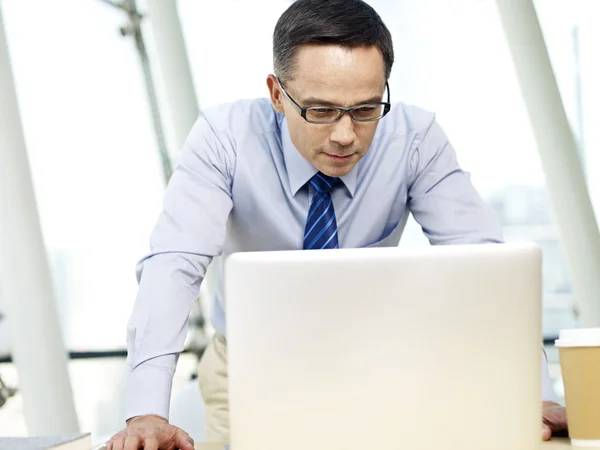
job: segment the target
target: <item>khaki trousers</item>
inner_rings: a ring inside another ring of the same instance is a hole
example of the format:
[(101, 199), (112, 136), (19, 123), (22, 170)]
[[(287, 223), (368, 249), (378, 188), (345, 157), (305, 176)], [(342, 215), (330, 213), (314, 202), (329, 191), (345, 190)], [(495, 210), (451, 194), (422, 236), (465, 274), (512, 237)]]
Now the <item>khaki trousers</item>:
[(229, 443), (229, 414), (228, 391), (227, 348), (227, 343), (225, 339), (222, 335), (215, 333), (211, 342), (209, 343), (202, 356), (198, 366), (198, 380), (205, 407), (206, 436), (208, 442), (214, 442)]

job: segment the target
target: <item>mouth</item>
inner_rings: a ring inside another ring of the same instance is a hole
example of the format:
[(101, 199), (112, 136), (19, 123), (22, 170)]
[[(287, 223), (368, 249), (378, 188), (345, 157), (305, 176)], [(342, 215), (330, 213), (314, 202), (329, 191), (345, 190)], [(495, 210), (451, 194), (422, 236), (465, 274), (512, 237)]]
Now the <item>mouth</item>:
[(352, 154), (347, 155), (343, 156), (331, 154), (327, 154), (327, 156), (331, 159), (335, 161), (341, 162), (349, 160), (352, 156)]

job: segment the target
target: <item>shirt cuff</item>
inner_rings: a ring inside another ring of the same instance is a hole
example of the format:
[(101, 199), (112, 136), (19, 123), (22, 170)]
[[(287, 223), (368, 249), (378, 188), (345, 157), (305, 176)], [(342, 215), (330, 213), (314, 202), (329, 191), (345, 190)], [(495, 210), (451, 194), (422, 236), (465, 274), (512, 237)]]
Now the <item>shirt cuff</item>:
[(125, 420), (137, 416), (152, 414), (157, 415), (169, 420), (170, 401), (173, 377), (169, 372), (163, 369), (155, 367), (146, 367), (140, 366), (132, 371), (129, 375), (125, 413)]
[(549, 367), (545, 350), (543, 350), (542, 355), (542, 400), (546, 402), (557, 402), (557, 397), (554, 391), (549, 373)]

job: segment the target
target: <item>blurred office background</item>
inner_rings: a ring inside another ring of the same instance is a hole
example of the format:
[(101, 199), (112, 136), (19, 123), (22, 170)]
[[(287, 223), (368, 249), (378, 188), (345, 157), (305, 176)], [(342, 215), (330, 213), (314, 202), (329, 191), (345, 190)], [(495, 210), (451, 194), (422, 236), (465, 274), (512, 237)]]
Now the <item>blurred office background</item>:
[[(118, 29), (129, 22), (125, 13), (101, 0), (0, 0), (39, 211), (65, 345), (75, 358), (68, 364), (80, 427), (93, 432), (96, 442), (105, 438), (123, 426), (119, 394), (125, 380), (125, 326), (136, 295), (135, 263), (147, 250), (148, 236), (161, 207), (164, 179), (140, 60), (131, 36), (122, 36)], [(390, 82), (392, 100), (414, 104), (436, 112), (458, 154), (459, 160), (504, 226), (506, 240), (535, 240), (544, 251), (544, 337), (550, 342), (561, 328), (577, 325), (571, 275), (532, 130), (494, 0), (370, 0), (394, 35), (396, 62)], [(178, 10), (200, 109), (239, 99), (267, 95), (265, 77), (271, 70), (271, 34), (278, 16), (290, 5), (290, 0), (178, 0)], [(535, 0), (535, 4), (565, 108), (577, 143), (592, 202), (600, 208), (600, 129), (595, 122), (600, 115), (600, 3), (596, 0)], [(174, 163), (178, 156), (177, 140), (168, 119), (163, 79), (158, 65), (152, 29), (146, 18), (141, 21), (156, 85), (168, 149)], [(0, 407), (0, 436), (27, 434), (19, 392)], [(0, 376), (8, 386), (20, 387), (16, 369), (9, 360), (11, 340), (5, 320), (0, 320)], [(197, 354), (189, 352), (181, 358), (173, 390), (192, 389)], [(400, 246), (428, 245), (416, 224), (410, 221)], [(557, 357), (548, 344), (553, 382), (559, 398), (562, 394)], [(141, 12), (147, 11), (147, 1), (136, 2)]]

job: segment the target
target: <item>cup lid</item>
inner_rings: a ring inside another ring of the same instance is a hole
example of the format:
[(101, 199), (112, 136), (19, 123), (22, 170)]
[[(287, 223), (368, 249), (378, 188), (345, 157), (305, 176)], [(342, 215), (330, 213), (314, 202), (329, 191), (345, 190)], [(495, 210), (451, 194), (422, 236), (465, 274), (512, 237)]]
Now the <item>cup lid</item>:
[(555, 342), (555, 347), (593, 347), (600, 346), (600, 328), (583, 328), (579, 329), (572, 329), (560, 330), (559, 337)]

